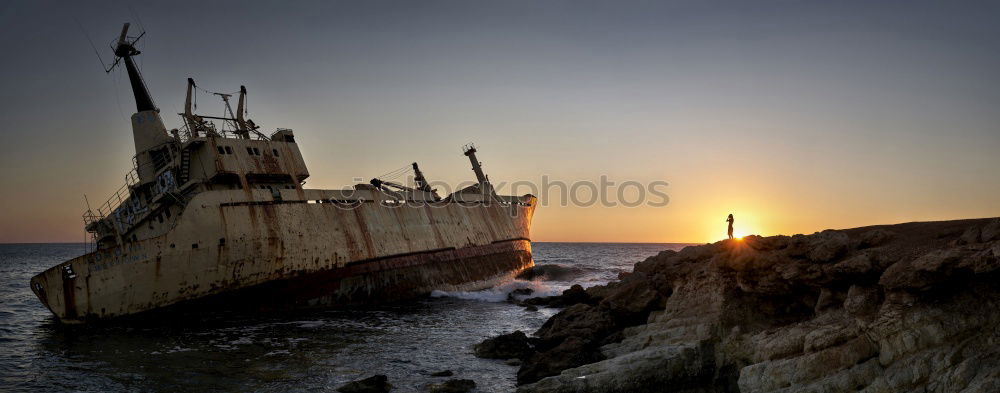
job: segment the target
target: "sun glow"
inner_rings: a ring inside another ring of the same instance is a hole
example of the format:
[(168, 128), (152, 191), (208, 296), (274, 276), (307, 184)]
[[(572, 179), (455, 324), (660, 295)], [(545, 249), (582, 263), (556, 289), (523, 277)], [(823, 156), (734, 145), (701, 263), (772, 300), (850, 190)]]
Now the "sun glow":
[(741, 211), (737, 211), (734, 215), (735, 221), (733, 228), (733, 239), (741, 240), (748, 236), (755, 234), (761, 234), (760, 230), (767, 225), (762, 225), (757, 216), (753, 214)]

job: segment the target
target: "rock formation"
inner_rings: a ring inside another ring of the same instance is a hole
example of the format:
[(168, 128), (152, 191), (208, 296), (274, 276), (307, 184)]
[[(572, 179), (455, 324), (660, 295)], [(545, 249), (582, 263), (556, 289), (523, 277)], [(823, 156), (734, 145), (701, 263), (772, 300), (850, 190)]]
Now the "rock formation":
[(451, 379), (443, 383), (437, 384), (431, 384), (427, 386), (428, 393), (465, 393), (470, 391), (476, 387), (476, 383), (474, 381), (467, 379)]
[(574, 292), (574, 302), (545, 323), (531, 340), (531, 349), (518, 372), (519, 392), (786, 392), (999, 392), (1000, 386), (1000, 219), (941, 221), (825, 231), (811, 235), (749, 237), (665, 252), (636, 264), (633, 272), (610, 284)]
[(337, 391), (341, 393), (387, 393), (393, 388), (387, 381), (387, 376), (383, 375), (376, 375), (365, 379), (350, 382), (338, 388)]
[(496, 359), (523, 359), (533, 354), (533, 349), (526, 334), (521, 331), (516, 331), (512, 333), (502, 335), (485, 340), (474, 347), (474, 355), (481, 358)]

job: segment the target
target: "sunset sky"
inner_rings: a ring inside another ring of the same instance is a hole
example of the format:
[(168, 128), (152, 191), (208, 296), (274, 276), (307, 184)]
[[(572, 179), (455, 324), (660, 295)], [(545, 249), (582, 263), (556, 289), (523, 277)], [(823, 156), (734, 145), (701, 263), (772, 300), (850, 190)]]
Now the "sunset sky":
[[(895, 1), (883, 2), (546, 1), (116, 2), (85, 3), (14, 0), (0, 8), (0, 47), (5, 58), (0, 68), (0, 180), (0, 242), (70, 242), (83, 240), (84, 193), (97, 206), (122, 184), (134, 153), (129, 117), (136, 109), (123, 71), (105, 74), (88, 36), (106, 63), (112, 58), (108, 46), (126, 21), (146, 30), (138, 59), (147, 84), (169, 127), (179, 127), (187, 76), (208, 90), (230, 92), (248, 86), (250, 117), (265, 130), (293, 128), (311, 173), (307, 188), (343, 188), (357, 177), (368, 179), (417, 160), (431, 180), (456, 183), (474, 178), (460, 146), (475, 141), (487, 174), (496, 182), (556, 180), (668, 182), (669, 205), (661, 207), (558, 206), (559, 195), (549, 195), (536, 214), (531, 236), (537, 241), (704, 242), (725, 238), (727, 213), (735, 214), (737, 233), (788, 234), (897, 222), (999, 216), (1000, 208), (1000, 3)], [(201, 93), (199, 112), (220, 116), (222, 104)]]

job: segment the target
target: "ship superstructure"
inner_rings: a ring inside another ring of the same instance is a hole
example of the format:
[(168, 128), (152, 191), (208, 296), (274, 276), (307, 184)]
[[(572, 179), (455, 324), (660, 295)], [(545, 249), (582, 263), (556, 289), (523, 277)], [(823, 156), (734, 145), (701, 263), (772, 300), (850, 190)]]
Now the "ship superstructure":
[(435, 289), (472, 290), (489, 287), (532, 265), (529, 230), (536, 197), (496, 195), (471, 145), (463, 147), (478, 181), (472, 186), (441, 198), (413, 162), (413, 187), (380, 177), (344, 190), (304, 189), (309, 173), (292, 129), (279, 129), (267, 135), (246, 114), (246, 89), (241, 86), (235, 111), (229, 106), (230, 94), (215, 93), (226, 103), (224, 116), (195, 115), (192, 101), (198, 86), (189, 77), (181, 128), (167, 130), (133, 58), (138, 53), (125, 25), (114, 49), (117, 64), (125, 64), (138, 110), (131, 118), (136, 154), (125, 184), (108, 201), (84, 214), (85, 228), (93, 237), (94, 251), (49, 269), (31, 279), (32, 291), (62, 321), (72, 323), (111, 318), (162, 309), (233, 308), (270, 309), (359, 304), (421, 296)]

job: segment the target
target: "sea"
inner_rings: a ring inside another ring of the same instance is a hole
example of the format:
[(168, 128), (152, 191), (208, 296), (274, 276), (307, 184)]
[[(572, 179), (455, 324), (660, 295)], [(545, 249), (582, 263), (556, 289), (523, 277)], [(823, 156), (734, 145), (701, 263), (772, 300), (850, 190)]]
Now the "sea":
[(472, 345), (493, 336), (518, 330), (531, 334), (559, 309), (544, 308), (532, 312), (507, 301), (513, 289), (532, 288), (532, 296), (556, 295), (575, 283), (588, 287), (615, 280), (621, 272), (631, 272), (633, 264), (666, 249), (678, 250), (689, 244), (579, 243), (538, 243), (532, 244), (535, 265), (558, 265), (547, 269), (548, 274), (528, 280), (514, 280), (486, 290), (471, 292), (436, 291), (426, 298), (365, 308), (314, 311), (276, 315), (246, 314), (206, 315), (197, 320), (93, 327), (62, 326), (29, 290), (29, 278), (49, 267), (84, 253), (84, 244), (0, 244), (0, 391), (70, 391), (81, 392), (170, 391), (298, 392), (333, 391), (347, 382), (379, 374), (387, 375), (394, 392), (424, 392), (428, 384), (447, 380), (429, 374), (450, 369), (456, 378), (475, 380), (477, 392), (514, 392), (517, 367), (500, 360), (480, 359), (473, 356)]

